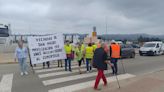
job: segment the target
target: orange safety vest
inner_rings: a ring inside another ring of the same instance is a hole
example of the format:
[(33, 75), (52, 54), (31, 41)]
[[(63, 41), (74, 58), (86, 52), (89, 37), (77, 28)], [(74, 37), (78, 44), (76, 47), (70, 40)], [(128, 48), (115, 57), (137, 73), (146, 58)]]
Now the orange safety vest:
[(118, 44), (111, 44), (112, 53), (110, 54), (112, 54), (111, 57), (114, 58), (120, 58), (120, 54), (121, 46)]

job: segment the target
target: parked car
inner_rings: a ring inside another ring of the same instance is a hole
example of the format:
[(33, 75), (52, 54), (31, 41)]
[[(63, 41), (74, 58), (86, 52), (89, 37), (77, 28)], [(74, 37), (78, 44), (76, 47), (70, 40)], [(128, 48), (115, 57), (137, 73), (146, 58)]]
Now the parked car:
[(134, 48), (139, 48), (141, 47), (137, 44), (132, 44), (130, 45)]
[(139, 52), (140, 56), (147, 55), (159, 55), (164, 54), (164, 46), (163, 42), (159, 42), (153, 41), (155, 42), (147, 42), (140, 48)]
[(121, 52), (122, 54), (121, 53), (122, 58), (135, 58), (135, 49), (130, 45), (122, 44), (121, 47)]

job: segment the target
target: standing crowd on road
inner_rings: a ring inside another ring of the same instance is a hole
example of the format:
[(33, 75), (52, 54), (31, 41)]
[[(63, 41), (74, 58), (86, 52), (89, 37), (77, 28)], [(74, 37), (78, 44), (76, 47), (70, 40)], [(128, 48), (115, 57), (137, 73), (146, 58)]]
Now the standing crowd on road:
[[(87, 73), (92, 72), (92, 68), (96, 68), (98, 72), (95, 82), (94, 89), (96, 90), (100, 90), (98, 87), (101, 78), (103, 81), (105, 87), (107, 84), (107, 80), (104, 74), (104, 70), (106, 70), (109, 68), (107, 67), (109, 64), (112, 69), (113, 73), (111, 74), (116, 75), (118, 74), (118, 70), (117, 63), (119, 58), (121, 58), (121, 46), (114, 41), (111, 42), (111, 44), (107, 44), (102, 42), (97, 43), (91, 43), (85, 44), (81, 43), (77, 43), (76, 46), (73, 46), (69, 41), (65, 41), (64, 49), (66, 53), (65, 66), (65, 71), (69, 71), (72, 72), (72, 64), (71, 64), (74, 59), (78, 62), (78, 69), (80, 74), (82, 74), (81, 67), (82, 64), (86, 64), (86, 71)], [(15, 51), (15, 61), (18, 60), (20, 67), (22, 77), (24, 75), (28, 75), (26, 62), (28, 55), (28, 49), (23, 46), (23, 42), (21, 41), (22, 40), (18, 41), (18, 46)], [(58, 67), (63, 67), (63, 60), (58, 60)], [(46, 64), (49, 69), (50, 67), (50, 62), (48, 61), (43, 64), (43, 68), (45, 68)], [(31, 66), (33, 67), (32, 63)], [(35, 64), (34, 66), (36, 66)]]

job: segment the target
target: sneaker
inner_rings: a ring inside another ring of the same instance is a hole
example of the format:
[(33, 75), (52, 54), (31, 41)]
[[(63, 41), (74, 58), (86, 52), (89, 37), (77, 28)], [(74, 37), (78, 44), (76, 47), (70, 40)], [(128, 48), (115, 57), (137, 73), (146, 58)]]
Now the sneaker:
[(25, 75), (28, 75), (28, 72), (25, 72)]
[(23, 76), (24, 74), (22, 71), (20, 75)]

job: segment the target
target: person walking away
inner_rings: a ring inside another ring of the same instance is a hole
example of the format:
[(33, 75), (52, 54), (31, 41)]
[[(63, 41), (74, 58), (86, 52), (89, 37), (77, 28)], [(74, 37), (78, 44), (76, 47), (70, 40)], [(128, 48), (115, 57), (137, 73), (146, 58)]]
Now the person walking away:
[(92, 62), (94, 51), (91, 43), (89, 43), (85, 50), (85, 52), (86, 64), (87, 72), (91, 72), (92, 68)]
[(98, 74), (95, 81), (94, 89), (96, 90), (100, 90), (98, 87), (100, 80), (101, 78), (103, 80), (104, 84), (105, 87), (107, 85), (107, 81), (105, 75), (104, 74), (104, 70), (107, 70), (107, 64), (110, 64), (111, 66), (111, 63), (107, 61), (108, 57), (108, 56), (104, 49), (104, 44), (101, 44), (100, 48), (96, 49), (94, 53), (93, 62), (93, 67), (96, 68), (97, 68), (98, 72)]
[(121, 46), (114, 41), (111, 42), (110, 50), (110, 54), (111, 62), (114, 66), (112, 66), (113, 75), (114, 74), (116, 74), (117, 76), (118, 72), (118, 68), (117, 63), (119, 58), (121, 58)]
[(78, 46), (75, 51), (77, 60), (78, 61), (79, 69), (79, 73), (82, 74), (81, 69), (81, 65), (82, 61), (83, 57), (82, 59), (83, 55), (83, 52), (81, 48), (81, 45), (79, 43)]
[(17, 59), (20, 66), (21, 74), (21, 76), (26, 75), (28, 75), (27, 69), (27, 65), (26, 60), (27, 60), (28, 52), (27, 47), (26, 49), (23, 45), (23, 44), (22, 40), (18, 41), (18, 46), (15, 51), (15, 63)]
[(69, 42), (70, 41), (66, 41), (66, 42), (65, 46), (64, 46), (67, 58), (65, 60), (65, 71), (67, 71), (67, 67), (69, 66), (69, 71), (71, 72), (72, 71), (71, 66), (71, 59), (72, 47)]

